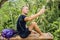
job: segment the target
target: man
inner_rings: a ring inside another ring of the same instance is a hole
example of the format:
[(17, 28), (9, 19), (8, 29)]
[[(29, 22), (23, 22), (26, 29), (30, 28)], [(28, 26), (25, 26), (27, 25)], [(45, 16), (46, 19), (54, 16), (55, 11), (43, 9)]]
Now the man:
[(19, 17), (17, 23), (17, 28), (18, 34), (19, 34), (21, 38), (25, 38), (29, 36), (30, 33), (31, 35), (31, 32), (33, 29), (37, 31), (35, 32), (37, 32), (41, 35), (43, 35), (43, 34), (38, 26), (36, 22), (32, 22), (27, 28), (26, 26), (26, 22), (31, 21), (39, 16), (45, 12), (45, 7), (44, 7), (37, 13), (32, 16), (28, 16), (27, 18), (26, 14), (27, 15), (29, 10), (28, 6), (23, 6), (21, 10), (22, 10), (22, 13)]

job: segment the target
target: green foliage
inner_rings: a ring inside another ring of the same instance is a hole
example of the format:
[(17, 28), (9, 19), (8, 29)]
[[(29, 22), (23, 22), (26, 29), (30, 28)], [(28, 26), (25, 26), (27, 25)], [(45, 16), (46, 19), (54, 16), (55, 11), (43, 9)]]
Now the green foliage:
[[(47, 5), (46, 4), (46, 0), (19, 0), (11, 1), (13, 0), (9, 0), (3, 4), (2, 7), (1, 9), (0, 7), (0, 31), (6, 28), (11, 28), (16, 29), (16, 23), (18, 18), (21, 13), (21, 7), (27, 4), (28, 6), (29, 4), (29, 8), (30, 10), (28, 16), (35, 14), (41, 9), (44, 4), (45, 6), (46, 5), (46, 8), (47, 8), (45, 14), (42, 15), (35, 19), (34, 21), (36, 21), (40, 28), (43, 32), (49, 32), (53, 34), (54, 38), (54, 40), (59, 40), (60, 38), (60, 1), (58, 0), (50, 0), (50, 1)], [(28, 22), (27, 24), (28, 26), (30, 22)]]

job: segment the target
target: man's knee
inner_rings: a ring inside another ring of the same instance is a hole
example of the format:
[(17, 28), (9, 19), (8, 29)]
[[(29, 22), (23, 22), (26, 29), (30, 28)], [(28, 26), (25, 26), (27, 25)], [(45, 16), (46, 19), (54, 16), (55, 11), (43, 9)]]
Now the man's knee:
[(37, 23), (35, 22), (31, 22), (32, 25), (37, 25)]

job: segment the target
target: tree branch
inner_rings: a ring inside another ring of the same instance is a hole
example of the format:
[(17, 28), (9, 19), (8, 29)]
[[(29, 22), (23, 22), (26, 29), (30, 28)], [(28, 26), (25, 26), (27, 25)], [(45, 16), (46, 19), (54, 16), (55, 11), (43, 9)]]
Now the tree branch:
[(1, 0), (0, 3), (0, 9), (1, 7), (7, 0)]

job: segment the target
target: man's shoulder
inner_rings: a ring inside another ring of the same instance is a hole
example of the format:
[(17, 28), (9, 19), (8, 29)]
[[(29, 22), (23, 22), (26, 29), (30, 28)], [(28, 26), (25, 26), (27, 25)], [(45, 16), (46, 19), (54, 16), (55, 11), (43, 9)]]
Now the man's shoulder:
[(21, 15), (20, 14), (19, 19), (23, 19), (27, 16), (24, 15)]
[(20, 15), (20, 17), (27, 17), (24, 15)]

